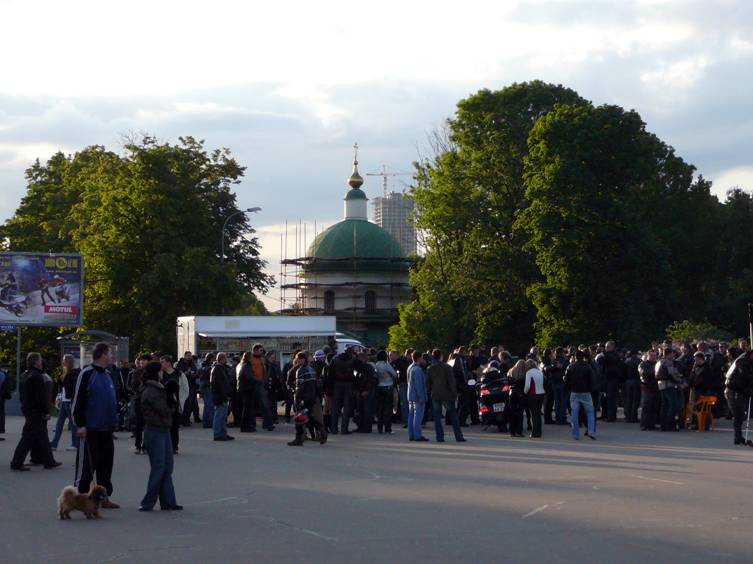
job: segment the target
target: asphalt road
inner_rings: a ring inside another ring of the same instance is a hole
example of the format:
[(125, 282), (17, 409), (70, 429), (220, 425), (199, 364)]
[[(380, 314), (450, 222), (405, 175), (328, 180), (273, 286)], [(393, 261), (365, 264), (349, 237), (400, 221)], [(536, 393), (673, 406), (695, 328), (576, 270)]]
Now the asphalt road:
[[(574, 562), (581, 563), (753, 562), (753, 449), (733, 447), (728, 421), (712, 433), (647, 433), (625, 423), (599, 424), (597, 441), (570, 439), (568, 427), (544, 426), (544, 439), (516, 439), (477, 427), (467, 430), (468, 443), (434, 443), (433, 428), (426, 426), (430, 443), (410, 443), (399, 424), (395, 435), (335, 436), (323, 447), (308, 441), (302, 449), (284, 445), (293, 435), (292, 425), (281, 425), (273, 432), (237, 435), (236, 442), (213, 443), (210, 431), (195, 427), (183, 430), (174, 476), (178, 499), (185, 511), (141, 513), (136, 510), (146, 487), (148, 457), (134, 455), (124, 432), (116, 444), (113, 498), (123, 509), (105, 511), (102, 520), (88, 521), (77, 513), (72, 521), (58, 521), (55, 501), (62, 487), (72, 483), (74, 452), (57, 452), (62, 468), (21, 473), (10, 472), (7, 462), (0, 468), (0, 563), (77, 562), (363, 562)], [(0, 443), (0, 459), (10, 461), (22, 420), (11, 417), (5, 442)]]

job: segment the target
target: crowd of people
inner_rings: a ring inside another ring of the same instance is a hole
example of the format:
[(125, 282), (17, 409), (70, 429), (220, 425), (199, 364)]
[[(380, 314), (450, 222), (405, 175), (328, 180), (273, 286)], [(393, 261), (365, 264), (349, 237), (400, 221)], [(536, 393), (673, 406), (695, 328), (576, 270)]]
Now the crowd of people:
[[(170, 355), (157, 353), (138, 356), (132, 368), (126, 360), (116, 366), (107, 343), (94, 346), (92, 363), (78, 370), (71, 355), (64, 355), (58, 388), (44, 369), (42, 356), (34, 351), (27, 356), (27, 367), (18, 384), (25, 424), (9, 467), (17, 472), (30, 470), (25, 457), (49, 470), (61, 465), (54, 459), (67, 423), (72, 434), (69, 449), (77, 451), (76, 486), (86, 493), (94, 480), (111, 494), (115, 431), (130, 430), (136, 454), (149, 454), (151, 471), (140, 509), (149, 512), (159, 500), (162, 509), (179, 510), (172, 482), (173, 456), (179, 453), (181, 427), (198, 423), (211, 430), (215, 441), (231, 441), (230, 426), (242, 433), (256, 432), (259, 418), (265, 431), (274, 431), (281, 418), (295, 423), (295, 436), (287, 445), (300, 447), (309, 439), (325, 445), (329, 436), (374, 432), (391, 435), (396, 422), (407, 428), (409, 441), (425, 442), (424, 425), (433, 421), (436, 442), (444, 442), (444, 424), (452, 427), (455, 441), (466, 442), (461, 428), (482, 422), (484, 389), (495, 383), (505, 384), (504, 408), (496, 419), (498, 427), (514, 437), (523, 437), (524, 417), (532, 439), (543, 437), (543, 425), (570, 425), (573, 439), (579, 440), (581, 426), (590, 439), (596, 440), (596, 422), (615, 423), (621, 405), (624, 422), (638, 424), (642, 431), (676, 431), (708, 424), (695, 411), (703, 401), (712, 409), (713, 416), (733, 419), (734, 444), (753, 445), (742, 432), (753, 392), (753, 352), (745, 339), (733, 345), (702, 341), (690, 343), (653, 342), (645, 351), (619, 349), (615, 342), (540, 350), (534, 346), (527, 354), (516, 356), (503, 347), (458, 347), (445, 357), (441, 350), (400, 352), (351, 347), (337, 353), (326, 347), (312, 352), (298, 349), (283, 366), (274, 351), (265, 351), (261, 343), (239, 356), (219, 352), (206, 354), (201, 360), (187, 351), (176, 363)], [(0, 370), (0, 394), (3, 403), (13, 388), (10, 378)], [(47, 425), (51, 417), (53, 396), (58, 409), (53, 438), (49, 439)], [(118, 508), (109, 498), (103, 507)], [(4, 431), (4, 411), (0, 420), (0, 431)]]

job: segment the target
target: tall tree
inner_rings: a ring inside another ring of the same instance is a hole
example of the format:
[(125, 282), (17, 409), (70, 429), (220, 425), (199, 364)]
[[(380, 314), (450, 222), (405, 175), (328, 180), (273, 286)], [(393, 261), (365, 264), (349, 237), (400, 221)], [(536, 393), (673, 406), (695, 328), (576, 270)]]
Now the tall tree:
[[(259, 255), (259, 246), (246, 216), (239, 213), (232, 187), (241, 181), (244, 171), (227, 149), (207, 152), (202, 142), (189, 137), (181, 138), (178, 144), (161, 143), (149, 136), (127, 144), (122, 156), (98, 146), (89, 147), (71, 157), (56, 155), (44, 166), (36, 162), (27, 173), (29, 184), (27, 195), (15, 215), (0, 230), (12, 251), (77, 250), (85, 259), (85, 326), (131, 337), (134, 348), (175, 349), (175, 318), (179, 315), (217, 313), (223, 308), (236, 309), (238, 304), (249, 305), (247, 294), (266, 290), (272, 281), (262, 270), (265, 264)], [(221, 236), (225, 237), (225, 261), (221, 255)], [(224, 220), (234, 214), (225, 231), (221, 233)]]
[(636, 345), (658, 334), (675, 318), (674, 306), (680, 289), (673, 254), (677, 246), (676, 237), (687, 243), (686, 226), (673, 214), (673, 210), (688, 203), (693, 190), (693, 167), (683, 162), (672, 149), (648, 132), (638, 113), (614, 106), (560, 105), (537, 122), (530, 135), (525, 177), (528, 206), (519, 216), (517, 226), (529, 236), (529, 247), (534, 253), (544, 281), (530, 285), (529, 291), (537, 310), (536, 328), (540, 344), (548, 345), (617, 337)]
[(526, 285), (537, 275), (532, 258), (523, 248), (524, 238), (513, 229), (516, 211), (526, 205), (523, 177), (524, 159), (528, 152), (527, 141), (529, 132), (538, 119), (559, 103), (586, 103), (573, 90), (560, 86), (533, 81), (513, 85), (498, 91), (482, 90), (459, 103), (456, 117), (448, 122), (448, 135), (433, 146), (435, 155), (416, 164), (419, 178), (413, 194), (417, 204), (417, 225), (425, 236), (426, 259), (418, 265), (411, 277), (418, 306), (402, 309), (411, 320), (400, 318), (404, 336), (417, 342), (425, 340), (420, 330), (438, 310), (427, 306), (431, 302), (440, 302), (447, 313), (445, 334), (456, 344), (473, 340), (504, 343), (520, 348), (530, 339), (533, 311), (525, 292)]

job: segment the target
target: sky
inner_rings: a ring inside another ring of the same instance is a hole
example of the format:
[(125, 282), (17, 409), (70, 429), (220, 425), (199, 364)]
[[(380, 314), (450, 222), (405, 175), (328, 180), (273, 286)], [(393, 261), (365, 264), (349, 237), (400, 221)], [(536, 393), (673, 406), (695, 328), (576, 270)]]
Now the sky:
[[(568, 86), (595, 104), (616, 104), (639, 112), (650, 129), (713, 182), (720, 199), (733, 185), (753, 190), (753, 2), (744, 0), (690, 1), (463, 1), (297, 2), (132, 0), (128, 2), (23, 0), (0, 1), (0, 222), (12, 216), (25, 190), (24, 171), (36, 158), (44, 160), (60, 149), (69, 154), (95, 143), (118, 151), (125, 136), (146, 132), (170, 143), (187, 134), (205, 140), (207, 148), (227, 147), (248, 171), (237, 192), (239, 206), (263, 208), (251, 217), (271, 273), (279, 274), (280, 233), (285, 223), (305, 223), (309, 243), (314, 232), (341, 219), (345, 180), (350, 173), (353, 142), (359, 142), (360, 172), (411, 171), (411, 163), (427, 151), (427, 136), (453, 115), (457, 102), (483, 88), (500, 89), (512, 83), (536, 79)], [(381, 178), (367, 176), (364, 188), (370, 199), (381, 194)], [(278, 290), (273, 289), (264, 300), (270, 309), (277, 309)], [(393, 177), (390, 188), (405, 189), (410, 177)], [(291, 231), (288, 254), (295, 252)]]

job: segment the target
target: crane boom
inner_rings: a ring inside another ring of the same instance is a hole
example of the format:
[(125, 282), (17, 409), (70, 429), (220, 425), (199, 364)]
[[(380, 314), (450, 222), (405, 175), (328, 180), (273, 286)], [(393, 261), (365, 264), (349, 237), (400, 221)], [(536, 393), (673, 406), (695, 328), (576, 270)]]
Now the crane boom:
[(401, 172), (387, 172), (386, 165), (382, 165), (382, 169), (381, 172), (366, 173), (367, 176), (381, 176), (383, 180), (383, 194), (385, 198), (388, 196), (388, 178), (392, 176), (413, 176), (413, 173)]

